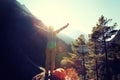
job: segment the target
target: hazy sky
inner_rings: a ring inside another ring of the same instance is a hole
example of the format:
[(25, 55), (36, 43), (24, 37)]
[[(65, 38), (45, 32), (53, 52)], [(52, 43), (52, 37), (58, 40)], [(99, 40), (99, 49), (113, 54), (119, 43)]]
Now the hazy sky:
[(113, 19), (112, 23), (117, 22), (118, 24), (117, 28), (119, 28), (120, 30), (120, 0), (16, 0), (18, 1), (25, 5), (32, 13), (34, 15), (44, 22), (47, 26), (51, 25), (55, 27), (55, 29), (57, 29), (64, 25), (68, 23), (70, 24), (68, 28), (61, 32), (64, 33), (67, 35), (68, 35), (73, 38), (77, 38), (79, 36), (79, 32), (83, 32), (83, 33), (87, 34), (91, 33), (92, 27), (94, 27), (95, 26), (98, 19), (101, 15), (103, 15), (107, 18)]

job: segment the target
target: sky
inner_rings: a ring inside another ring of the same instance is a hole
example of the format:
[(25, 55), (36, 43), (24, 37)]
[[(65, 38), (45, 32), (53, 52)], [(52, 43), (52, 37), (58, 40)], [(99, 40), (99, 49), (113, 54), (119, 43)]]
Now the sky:
[(116, 22), (118, 23), (117, 29), (120, 29), (120, 4), (120, 0), (16, 0), (18, 1), (22, 4), (24, 4), (30, 11), (33, 15), (34, 15), (44, 23), (48, 26), (54, 26), (55, 30), (56, 30), (65, 25), (68, 23), (69, 23), (69, 26), (64, 30), (60, 33), (63, 33), (75, 39), (76, 38), (82, 33), (86, 34), (90, 34), (92, 31), (92, 26), (93, 28), (96, 24), (100, 16), (102, 15), (109, 19), (113, 19), (111, 23), (109, 24), (112, 24)]

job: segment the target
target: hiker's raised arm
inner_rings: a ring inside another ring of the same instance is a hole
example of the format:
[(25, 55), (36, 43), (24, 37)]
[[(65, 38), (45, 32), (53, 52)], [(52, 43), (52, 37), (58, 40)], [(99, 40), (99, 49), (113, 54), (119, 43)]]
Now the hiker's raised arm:
[(70, 24), (68, 22), (67, 24), (54, 32), (58, 33), (64, 29)]

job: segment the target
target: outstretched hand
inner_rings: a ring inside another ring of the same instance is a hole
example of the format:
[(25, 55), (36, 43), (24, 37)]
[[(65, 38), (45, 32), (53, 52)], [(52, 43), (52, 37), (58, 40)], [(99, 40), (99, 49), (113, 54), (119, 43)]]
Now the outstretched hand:
[(70, 25), (69, 24), (68, 22), (66, 26)]

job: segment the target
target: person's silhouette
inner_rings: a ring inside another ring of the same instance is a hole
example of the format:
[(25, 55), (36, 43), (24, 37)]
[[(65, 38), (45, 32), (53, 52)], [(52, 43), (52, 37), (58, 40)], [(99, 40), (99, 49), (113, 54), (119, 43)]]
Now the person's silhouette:
[(46, 61), (45, 66), (46, 70), (46, 74), (48, 74), (48, 70), (52, 71), (51, 72), (51, 75), (55, 67), (55, 63), (56, 51), (56, 35), (62, 30), (66, 28), (69, 24), (66, 24), (66, 25), (55, 31), (54, 30), (53, 26), (49, 26), (49, 30), (46, 32), (48, 32), (47, 36), (48, 42), (47, 40), (46, 54)]

